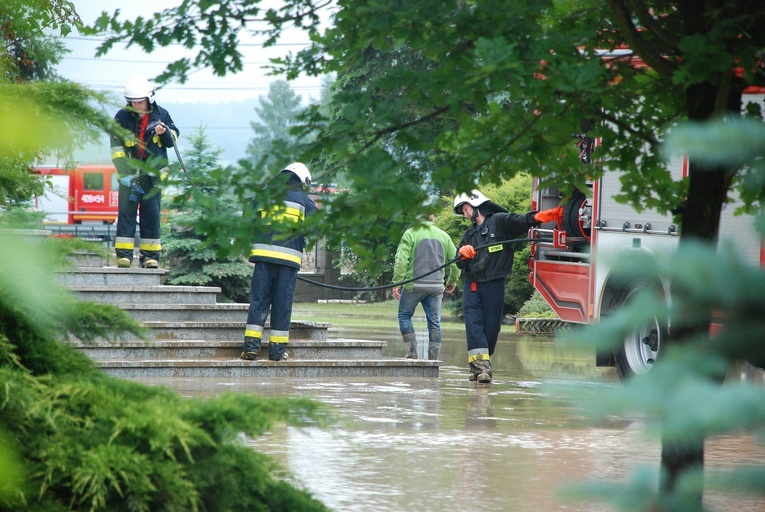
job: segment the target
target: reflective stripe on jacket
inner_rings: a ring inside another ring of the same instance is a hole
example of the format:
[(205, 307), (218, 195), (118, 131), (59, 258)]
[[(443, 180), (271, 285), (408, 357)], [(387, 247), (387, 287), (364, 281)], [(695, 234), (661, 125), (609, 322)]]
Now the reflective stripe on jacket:
[[(305, 247), (305, 237), (302, 233), (286, 238), (282, 236), (276, 236), (275, 230), (265, 229), (253, 242), (249, 259), (250, 262), (264, 261), (291, 266), (300, 269), (302, 261), (303, 251)], [(284, 203), (263, 208), (258, 208), (258, 214), (267, 226), (282, 223), (302, 223), (306, 217), (317, 209), (315, 203), (301, 190), (287, 190)]]
[(463, 271), (463, 281), (472, 282), (485, 282), (504, 277), (511, 274), (514, 256), (513, 243), (500, 243), (520, 236), (526, 233), (528, 229), (538, 224), (534, 219), (534, 212), (524, 214), (506, 213), (497, 213), (488, 215), (480, 226), (475, 224), (468, 228), (461, 240), (459, 247), (470, 244), (474, 247), (479, 247), (489, 244), (497, 244), (478, 250), (474, 259), (467, 260), (458, 260), (457, 264)]
[(120, 177), (136, 174), (139, 170), (130, 166), (129, 160), (134, 159), (145, 162), (151, 170), (158, 171), (167, 165), (168, 161), (167, 148), (174, 146), (174, 140), (179, 136), (179, 131), (167, 110), (154, 103), (147, 115), (149, 115), (148, 126), (155, 126), (161, 122), (167, 126), (168, 130), (163, 135), (158, 135), (154, 131), (144, 142), (144, 152), (139, 159), (139, 137), (141, 121), (141, 116), (126, 106), (117, 112), (114, 119), (123, 128), (127, 130), (130, 134), (119, 133), (111, 135), (110, 139), (111, 153), (111, 158)]

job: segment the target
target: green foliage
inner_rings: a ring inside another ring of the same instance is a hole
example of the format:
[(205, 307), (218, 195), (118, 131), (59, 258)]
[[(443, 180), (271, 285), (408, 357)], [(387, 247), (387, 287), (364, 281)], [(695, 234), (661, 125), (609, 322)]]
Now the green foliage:
[(204, 286), (215, 286), (221, 288), (221, 301), (245, 303), (249, 302), (249, 291), (252, 269), (243, 256), (229, 255), (219, 259), (216, 247), (205, 244), (193, 227), (201, 212), (169, 214), (163, 233), (163, 247), (170, 271), (164, 282), (173, 285)]
[[(411, 217), (403, 215), (393, 219), (376, 218), (375, 221), (378, 225), (379, 237), (365, 238), (362, 233), (349, 227), (346, 233), (346, 239), (355, 242), (341, 247), (339, 261), (333, 262), (336, 266), (347, 269), (347, 276), (361, 287), (373, 287), (387, 285), (392, 283), (395, 256), (401, 236), (412, 225)], [(390, 289), (384, 289), (371, 294), (364, 293), (359, 295), (378, 300), (387, 300), (390, 296)]]
[(274, 422), (298, 423), (301, 418), (321, 418), (317, 405), (304, 399), (271, 400), (240, 394), (225, 395), (207, 400), (181, 399), (172, 391), (107, 377), (93, 370), (69, 377), (54, 375), (44, 379), (30, 377), (18, 371), (3, 369), (0, 373), (0, 383), (5, 391), (2, 424), (16, 442), (30, 478), (18, 497), (36, 510), (50, 511), (67, 510), (72, 505), (79, 510), (283, 510), (282, 503), (304, 506), (301, 510), (326, 510), (322, 505), (273, 477), (274, 463), (243, 444), (240, 435), (256, 436), (269, 429)]
[(558, 316), (555, 312), (538, 292), (534, 291), (531, 296), (523, 305), (517, 313), (517, 317), (524, 318), (558, 318)]
[(15, 448), (11, 447), (9, 440), (0, 430), (0, 503), (9, 503), (13, 498), (22, 484), (27, 475), (21, 470), (22, 466), (18, 458)]
[[(648, 375), (631, 377), (623, 386), (595, 389), (588, 386), (575, 386), (554, 390), (569, 397), (576, 405), (598, 417), (638, 414), (648, 422), (645, 432), (660, 434), (664, 443), (702, 443), (705, 437), (729, 433), (752, 432), (760, 441), (765, 433), (765, 405), (760, 384), (732, 379), (721, 384), (722, 380), (745, 360), (765, 366), (765, 347), (760, 336), (765, 330), (765, 301), (762, 293), (765, 277), (762, 269), (747, 265), (733, 246), (718, 250), (707, 245), (686, 243), (674, 257), (660, 259), (645, 255), (622, 258), (618, 271), (625, 280), (652, 277), (671, 284), (673, 291), (671, 304), (646, 296), (594, 325), (564, 336), (568, 342), (603, 349), (618, 346), (626, 332), (650, 318), (670, 319), (673, 332), (698, 322), (711, 309), (723, 319), (724, 328), (711, 341), (707, 333), (701, 333), (689, 339), (675, 340), (661, 352), (661, 356)], [(590, 500), (594, 495), (612, 502), (622, 510), (649, 510), (651, 504), (668, 500), (653, 485), (647, 493), (637, 477), (617, 486), (588, 485), (575, 491)], [(765, 467), (736, 468), (749, 477), (744, 481), (734, 482), (730, 473), (707, 472), (706, 478), (716, 482), (715, 487), (735, 492), (764, 493), (765, 489)], [(689, 473), (679, 481), (678, 507), (669, 510), (698, 510), (695, 505), (683, 505), (681, 501), (703, 492), (703, 483), (696, 473)], [(629, 500), (620, 500), (620, 496), (630, 496)]]
[(114, 306), (104, 306), (79, 301), (67, 290), (63, 289), (51, 275), (51, 269), (60, 268), (67, 255), (84, 242), (77, 242), (55, 239), (44, 239), (33, 242), (11, 231), (0, 235), (0, 259), (3, 263), (2, 284), (0, 288), (0, 333), (14, 332), (20, 339), (10, 338), (11, 342), (18, 343), (16, 350), (23, 358), (35, 362), (26, 366), (35, 373), (61, 372), (70, 365), (75, 373), (81, 365), (78, 359), (74, 359), (56, 344), (44, 343), (19, 343), (26, 338), (52, 337), (72, 337), (87, 341), (92, 340), (96, 337), (113, 337), (130, 333), (140, 336), (145, 332), (138, 323)]
[[(34, 243), (20, 236), (2, 235), (0, 249), (0, 419), (0, 509), (52, 511), (77, 510), (197, 510), (218, 511), (243, 510), (327, 510), (321, 504), (274, 476), (274, 463), (242, 443), (244, 436), (256, 436), (268, 430), (275, 422), (323, 424), (331, 418), (322, 406), (306, 399), (272, 400), (237, 393), (207, 400), (182, 399), (172, 391), (108, 377), (97, 369), (85, 354), (60, 341), (70, 334), (86, 340), (137, 325), (118, 308), (78, 302), (55, 285), (47, 255), (67, 253), (67, 242), (52, 239)], [(27, 475), (23, 480), (6, 475)]]
[(41, 195), (45, 186), (42, 178), (34, 176), (29, 172), (31, 164), (44, 154), (59, 156), (63, 159), (70, 157), (74, 148), (99, 139), (101, 131), (111, 126), (111, 119), (91, 104), (106, 101), (104, 96), (92, 92), (76, 84), (68, 82), (38, 82), (26, 84), (5, 84), (0, 81), (0, 127), (5, 135), (0, 142), (0, 205), (15, 204), (30, 199), (33, 194)]
[[(225, 211), (230, 212), (235, 204), (231, 195), (225, 193), (225, 188), (220, 186), (217, 177), (224, 173), (218, 162), (221, 150), (213, 149), (203, 127), (199, 129), (189, 135), (188, 140), (192, 148), (187, 154), (186, 162), (192, 182), (176, 171), (169, 181), (172, 188), (177, 187), (181, 192), (172, 199), (177, 211), (168, 214), (162, 226), (163, 249), (170, 271), (164, 282), (172, 285), (211, 286), (221, 287), (221, 301), (248, 303), (252, 268), (241, 255), (230, 253), (219, 255), (220, 247), (213, 243), (205, 243), (205, 236), (194, 227), (202, 216), (208, 217), (212, 214), (204, 209), (209, 204), (229, 203)], [(204, 202), (189, 200), (189, 191), (205, 196), (208, 200)]]
[(6, 0), (0, 6), (0, 71), (0, 82), (17, 82), (54, 77), (53, 66), (58, 63), (64, 52), (63, 44), (42, 35), (51, 29), (56, 30), (62, 35), (70, 33), (72, 25), (80, 24), (80, 20), (75, 11), (73, 3), (69, 1), (47, 2), (24, 0)]
[[(765, 153), (765, 126), (762, 122), (762, 118), (730, 119), (723, 121), (714, 121), (703, 125), (684, 123), (670, 133), (663, 148), (668, 155), (686, 154), (708, 167), (725, 166), (743, 169), (738, 179), (740, 184), (739, 195), (744, 202), (743, 211), (754, 213), (765, 197), (765, 162), (762, 157)], [(762, 115), (758, 109), (757, 114)]]
[(54, 69), (64, 53), (64, 44), (45, 35), (55, 31), (64, 36), (70, 33), (72, 26), (81, 23), (71, 1), (48, 2), (36, 0), (8, 0), (0, 3), (0, 129), (4, 134), (0, 143), (0, 210), (7, 206), (21, 205), (35, 195), (42, 195), (46, 180), (29, 172), (31, 165), (44, 156), (52, 156), (71, 163), (72, 149), (99, 139), (101, 131), (110, 125), (110, 118), (98, 106), (106, 101), (105, 97), (71, 82), (57, 80)]
[[(406, 204), (433, 210), (440, 194), (471, 189), (476, 183), (498, 183), (523, 170), (569, 189), (612, 168), (625, 172), (620, 200), (666, 212), (677, 210), (686, 196), (692, 221), (701, 218), (695, 192), (688, 194), (688, 181), (672, 181), (657, 146), (671, 126), (684, 116), (699, 120), (721, 113), (726, 104), (733, 106), (738, 84), (729, 63), (738, 62), (748, 75), (757, 68), (755, 56), (765, 43), (759, 29), (765, 15), (757, 2), (725, 2), (717, 9), (674, 2), (559, 2), (531, 0), (508, 3), (496, 0), (476, 3), (428, 0), (398, 4), (394, 10), (384, 3), (341, 1), (333, 5), (332, 26), (319, 32), (319, 7), (298, 0), (266, 12), (256, 1), (238, 0), (216, 10), (204, 1), (184, 0), (181, 5), (137, 22), (126, 20), (122, 13), (104, 14), (90, 31), (112, 33), (100, 50), (104, 52), (121, 40), (148, 50), (178, 42), (190, 48), (199, 41), (196, 57), (184, 65), (172, 65), (163, 78), (184, 77), (193, 66), (205, 65), (220, 73), (241, 69), (235, 37), (246, 21), (264, 19), (263, 34), (274, 39), (291, 19), (311, 34), (313, 46), (275, 62), (275, 69), (290, 79), (300, 74), (336, 76), (330, 108), (313, 108), (306, 111), (300, 132), (318, 135), (299, 159), (322, 164), (311, 170), (331, 182), (341, 175), (359, 199), (337, 196), (333, 215), (316, 220), (316, 230), (337, 242), (348, 229), (365, 234), (361, 239), (385, 237), (387, 228), (368, 218), (356, 218), (355, 203), (374, 204), (378, 218), (394, 218)], [(599, 164), (585, 169), (580, 164), (570, 136), (583, 130), (582, 120), (588, 120), (589, 134), (604, 139), (596, 154)], [(624, 46), (633, 47), (646, 67), (628, 58), (601, 59), (600, 51)], [(709, 227), (693, 226), (693, 230), (710, 237)], [(705, 187), (718, 188), (727, 184), (711, 181)], [(207, 226), (231, 234), (232, 228)]]
[(292, 133), (292, 128), (297, 124), (301, 108), (301, 97), (295, 93), (287, 82), (283, 80), (278, 80), (270, 83), (268, 95), (259, 97), (260, 105), (254, 109), (261, 122), (250, 122), (255, 135), (248, 145), (246, 153), (248, 157), (254, 165), (274, 170), (282, 163), (277, 155), (273, 154), (276, 143), (281, 145), (279, 153), (288, 157), (299, 153), (299, 145), (305, 142), (304, 138)]
[[(34, 190), (37, 190), (40, 183), (33, 175), (29, 174), (29, 188), (20, 182), (23, 180), (15, 180), (19, 176), (14, 173), (8, 173), (9, 183), (13, 181), (14, 185), (22, 187), (16, 198), (7, 198), (7, 206), (0, 216), (0, 229), (7, 229), (12, 226), (17, 229), (42, 229), (45, 216), (45, 212), (35, 212), (30, 210), (26, 204), (16, 205), (17, 202), (27, 202)], [(0, 182), (5, 173), (0, 166)], [(4, 186), (0, 184), (0, 189)]]

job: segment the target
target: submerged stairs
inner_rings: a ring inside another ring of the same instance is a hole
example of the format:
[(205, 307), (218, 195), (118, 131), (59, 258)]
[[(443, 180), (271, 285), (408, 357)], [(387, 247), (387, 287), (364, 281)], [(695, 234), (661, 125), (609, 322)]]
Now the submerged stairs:
[(84, 300), (117, 305), (148, 328), (147, 341), (127, 338), (118, 342), (101, 340), (91, 343), (72, 342), (74, 346), (88, 354), (102, 370), (117, 377), (134, 378), (169, 377), (260, 378), (385, 377), (438, 377), (440, 361), (383, 358), (384, 341), (349, 339), (332, 339), (329, 335), (331, 324), (293, 320), (290, 329), (289, 360), (276, 362), (267, 360), (268, 325), (264, 334), (263, 345), (257, 361), (244, 361), (239, 358), (248, 308), (247, 304), (216, 303), (220, 288), (214, 287), (161, 285), (161, 278), (167, 271), (160, 269), (149, 269), (105, 267), (100, 256), (93, 254), (79, 254), (73, 258), (73, 267), (58, 273), (59, 281)]

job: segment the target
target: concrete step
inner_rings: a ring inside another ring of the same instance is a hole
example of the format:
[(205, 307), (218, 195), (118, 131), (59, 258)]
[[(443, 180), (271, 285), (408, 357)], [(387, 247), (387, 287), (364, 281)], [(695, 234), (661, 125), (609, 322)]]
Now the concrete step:
[(149, 328), (148, 341), (128, 339), (120, 343), (104, 341), (93, 344), (72, 343), (88, 354), (102, 370), (115, 376), (127, 378), (173, 377), (254, 378), (416, 377), (437, 378), (441, 361), (416, 360), (399, 358), (383, 358), (384, 341), (349, 339), (328, 339), (329, 323), (293, 321), (290, 330), (289, 361), (272, 362), (267, 359), (269, 331), (267, 326), (258, 360), (244, 362), (240, 357), (249, 304), (218, 304), (216, 299), (221, 290), (216, 287), (160, 285), (160, 277), (167, 272), (161, 269), (118, 269), (114, 267), (104, 267), (100, 256), (81, 254), (74, 261), (77, 268), (59, 274), (59, 279), (83, 300), (115, 304)]
[(69, 260), (74, 267), (102, 267), (104, 259), (102, 256), (96, 253), (88, 252), (77, 252), (69, 257)]
[(204, 377), (223, 378), (293, 378), (356, 377), (437, 377), (441, 361), (419, 360), (398, 358), (367, 360), (300, 360), (294, 359), (276, 362), (266, 360), (246, 361), (235, 359), (186, 359), (168, 360), (164, 359), (148, 360), (107, 359), (97, 360), (97, 365), (104, 371), (114, 376), (124, 378), (172, 377), (187, 378)]
[[(82, 351), (95, 360), (159, 360), (238, 359), (242, 351), (242, 341), (224, 340), (215, 341), (205, 340), (167, 340), (148, 342), (140, 340), (131, 340), (120, 343), (102, 342), (94, 344), (73, 343), (74, 347)], [(293, 360), (344, 360), (381, 359), (387, 342), (350, 339), (335, 339), (331, 340), (291, 340), (288, 345), (288, 352)], [(263, 343), (258, 358), (267, 359), (268, 343)]]
[(246, 321), (249, 305), (245, 303), (218, 303), (214, 304), (116, 304), (137, 320), (143, 322), (151, 321), (178, 322), (194, 321), (201, 322), (219, 321), (224, 322)]
[[(148, 334), (149, 339), (156, 340), (197, 340), (201, 339), (214, 340), (231, 340), (242, 341), (247, 320), (243, 319), (237, 322), (200, 322), (184, 321), (180, 322), (146, 321), (141, 323), (152, 330)], [(297, 340), (326, 340), (329, 324), (322, 324), (311, 322), (302, 322), (292, 321), (290, 328), (290, 338)], [(267, 328), (263, 334), (263, 342), (269, 341), (269, 331)]]
[(113, 267), (76, 267), (55, 273), (60, 283), (66, 287), (81, 286), (159, 286), (161, 282), (161, 276), (169, 272), (162, 269), (125, 269)]
[(76, 286), (69, 286), (82, 300), (101, 303), (129, 304), (215, 304), (217, 295), (222, 290), (218, 287), (184, 286), (167, 286), (163, 285), (155, 286)]

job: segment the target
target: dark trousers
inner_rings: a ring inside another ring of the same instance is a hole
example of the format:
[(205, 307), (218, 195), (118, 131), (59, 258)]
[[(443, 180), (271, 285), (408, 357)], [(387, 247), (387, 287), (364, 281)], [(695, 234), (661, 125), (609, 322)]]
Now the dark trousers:
[[(160, 222), (161, 192), (159, 188), (154, 186), (154, 177), (147, 175), (140, 175), (137, 179), (140, 187), (144, 190), (144, 194), (136, 193), (131, 187), (119, 186), (119, 208), (116, 232), (116, 237), (124, 242), (135, 239), (138, 211), (140, 207), (140, 258), (142, 262), (148, 259), (159, 260), (161, 252), (160, 235)], [(116, 246), (116, 258), (127, 258), (133, 260), (133, 246), (129, 243), (123, 243)], [(131, 194), (135, 200), (131, 200)]]
[[(271, 339), (269, 343), (269, 358), (280, 358), (286, 350), (291, 320), (294, 294), (297, 278), (298, 269), (291, 266), (266, 262), (256, 262), (251, 283), (250, 300), (247, 321), (247, 325), (264, 326), (270, 311), (270, 323)], [(274, 337), (278, 332), (278, 338)]]
[(464, 282), (463, 299), (463, 309), (466, 331), (468, 354), (486, 354), (490, 356), (494, 353), (503, 318), (504, 304), (505, 278), (501, 278), (492, 281), (477, 283)]

